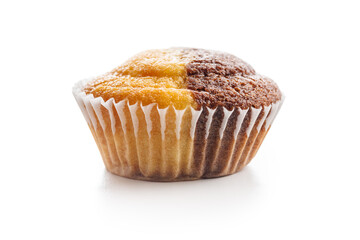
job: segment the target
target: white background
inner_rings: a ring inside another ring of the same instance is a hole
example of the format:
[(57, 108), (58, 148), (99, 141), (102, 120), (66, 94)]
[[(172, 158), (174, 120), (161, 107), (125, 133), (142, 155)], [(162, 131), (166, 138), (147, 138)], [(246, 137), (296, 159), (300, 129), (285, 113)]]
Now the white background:
[[(358, 1), (203, 1), (40, 1), (0, 1), (0, 101), (0, 239), (221, 239), (360, 239), (360, 188), (359, 123), (360, 7)], [(76, 81), (107, 72), (137, 52), (153, 48), (166, 48), (174, 46), (182, 46), (214, 49), (230, 52), (250, 63), (258, 72), (274, 79), (287, 97), (283, 106), (256, 158), (240, 173), (219, 179), (172, 183), (156, 183), (131, 180), (115, 176), (106, 172), (92, 136), (72, 95), (72, 86)]]

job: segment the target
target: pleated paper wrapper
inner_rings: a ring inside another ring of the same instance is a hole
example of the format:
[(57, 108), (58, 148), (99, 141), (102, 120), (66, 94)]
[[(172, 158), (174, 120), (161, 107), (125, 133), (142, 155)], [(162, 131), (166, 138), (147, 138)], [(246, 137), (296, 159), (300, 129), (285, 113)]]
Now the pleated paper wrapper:
[(140, 103), (130, 105), (126, 99), (116, 103), (113, 98), (105, 102), (101, 97), (95, 97), (82, 91), (89, 79), (78, 82), (73, 89), (74, 96), (88, 124), (99, 149), (106, 168), (110, 172), (128, 178), (155, 181), (176, 181), (218, 177), (232, 174), (239, 171), (250, 162), (257, 152), (282, 104), (283, 99), (271, 105), (258, 109), (252, 107), (248, 109), (235, 108), (228, 110), (222, 106), (214, 109), (203, 107), (198, 111), (190, 106), (182, 110), (176, 110), (172, 105), (164, 109), (159, 109), (156, 103), (144, 106)]

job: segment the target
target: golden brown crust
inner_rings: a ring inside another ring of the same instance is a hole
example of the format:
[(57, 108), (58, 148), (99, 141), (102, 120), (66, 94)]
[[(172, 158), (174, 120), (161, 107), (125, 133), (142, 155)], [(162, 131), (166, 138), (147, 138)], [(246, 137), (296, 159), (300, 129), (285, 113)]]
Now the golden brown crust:
[(152, 103), (157, 103), (160, 108), (165, 108), (169, 106), (173, 106), (177, 109), (183, 109), (188, 106), (197, 107), (192, 95), (186, 88), (185, 79), (186, 79), (185, 62), (180, 58), (181, 52), (175, 49), (167, 49), (163, 50), (149, 50), (138, 54), (133, 57), (120, 66), (109, 72), (95, 79), (95, 81), (89, 83), (84, 89), (85, 93), (94, 95), (94, 97), (101, 97), (106, 101), (112, 98), (117, 102), (126, 99), (132, 104), (140, 101), (144, 106)]

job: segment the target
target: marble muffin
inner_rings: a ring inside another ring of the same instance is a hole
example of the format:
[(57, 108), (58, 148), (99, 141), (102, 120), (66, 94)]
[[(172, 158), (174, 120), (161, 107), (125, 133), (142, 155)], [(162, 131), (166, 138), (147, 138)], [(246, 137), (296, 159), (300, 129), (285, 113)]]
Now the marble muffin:
[(115, 174), (130, 178), (154, 181), (173, 181), (220, 177), (240, 171), (255, 155), (269, 129), (282, 103), (283, 97), (276, 83), (267, 77), (257, 74), (251, 66), (242, 60), (230, 54), (216, 51), (190, 48), (173, 48), (160, 50), (149, 50), (136, 55), (112, 71), (96, 78), (77, 83), (72, 91), (86, 119), (100, 151), (107, 170)]

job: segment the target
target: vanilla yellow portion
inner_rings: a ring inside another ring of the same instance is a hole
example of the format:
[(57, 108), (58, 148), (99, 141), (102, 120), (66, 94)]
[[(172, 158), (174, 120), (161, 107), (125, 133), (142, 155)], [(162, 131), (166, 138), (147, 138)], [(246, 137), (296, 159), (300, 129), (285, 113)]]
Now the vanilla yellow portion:
[(157, 103), (161, 109), (172, 105), (177, 109), (183, 109), (189, 105), (196, 107), (194, 100), (190, 91), (186, 89), (186, 71), (185, 66), (188, 59), (183, 58), (179, 49), (168, 49), (164, 50), (151, 50), (140, 53), (112, 71), (104, 75), (99, 77), (93, 82), (88, 84), (84, 91), (88, 94), (92, 94), (96, 97), (102, 97), (105, 101), (113, 97), (116, 102), (126, 99), (132, 104), (140, 101), (144, 106), (153, 103)]

